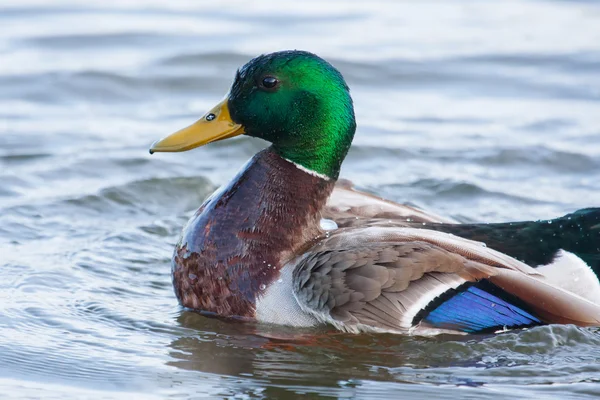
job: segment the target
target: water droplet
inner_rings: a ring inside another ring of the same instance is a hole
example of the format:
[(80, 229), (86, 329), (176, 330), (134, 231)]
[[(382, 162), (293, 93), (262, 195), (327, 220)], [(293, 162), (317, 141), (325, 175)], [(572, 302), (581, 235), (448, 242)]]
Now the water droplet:
[(264, 284), (260, 284), (259, 288), (260, 290), (264, 290), (266, 289), (266, 285)]
[(283, 279), (277, 279), (279, 280), (276, 282), (281, 283), (283, 282)]
[(337, 229), (338, 227), (337, 223), (334, 221), (330, 219), (328, 219), (322, 218), (320, 221), (320, 225), (322, 229), (326, 231), (333, 230)]

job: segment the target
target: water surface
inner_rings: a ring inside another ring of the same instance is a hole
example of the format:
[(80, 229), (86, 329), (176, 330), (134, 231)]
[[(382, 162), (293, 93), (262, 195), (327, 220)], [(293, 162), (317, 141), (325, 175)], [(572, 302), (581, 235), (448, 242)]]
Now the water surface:
[(481, 398), (490, 397), (583, 399), (600, 396), (600, 330), (555, 325), (494, 336), (417, 338), (386, 335), (352, 336), (325, 331), (293, 332), (285, 329), (209, 319), (180, 309), (171, 289), (169, 259), (182, 225), (209, 193), (232, 177), (240, 166), (266, 144), (241, 137), (186, 153), (148, 156), (149, 143), (194, 121), (225, 94), (238, 67), (257, 54), (284, 49), (304, 49), (318, 53), (340, 68), (352, 89), (359, 129), (342, 174), (364, 189), (401, 202), (409, 202), (461, 220), (496, 221), (549, 218), (600, 203), (600, 3), (590, 1), (446, 2), (232, 1), (225, 3), (189, 1), (7, 1), (0, 5), (0, 333), (0, 393), (6, 397), (58, 399), (105, 398), (290, 398), (304, 393), (309, 398)]

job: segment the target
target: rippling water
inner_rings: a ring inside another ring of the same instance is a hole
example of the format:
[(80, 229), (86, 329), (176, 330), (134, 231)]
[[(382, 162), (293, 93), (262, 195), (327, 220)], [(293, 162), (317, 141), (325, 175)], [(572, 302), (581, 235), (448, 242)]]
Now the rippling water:
[(355, 142), (341, 174), (363, 188), (401, 202), (410, 202), (462, 220), (498, 221), (548, 218), (600, 203), (600, 3), (590, 1), (444, 2), (230, 1), (226, 3), (187, 1), (11, 1), (0, 4), (0, 333), (0, 397), (58, 398), (205, 397), (273, 398), (297, 395), (370, 398), (478, 398), (487, 396), (585, 398), (600, 395), (600, 330), (555, 325), (494, 336), (417, 338), (382, 335), (353, 336), (322, 331), (294, 332), (284, 329), (208, 319), (180, 309), (171, 289), (169, 259), (181, 227), (200, 202), (265, 144), (245, 137), (186, 153), (148, 156), (149, 143), (195, 120), (226, 93), (236, 68), (258, 53), (297, 48), (314, 51), (338, 66), (352, 87), (359, 127)]

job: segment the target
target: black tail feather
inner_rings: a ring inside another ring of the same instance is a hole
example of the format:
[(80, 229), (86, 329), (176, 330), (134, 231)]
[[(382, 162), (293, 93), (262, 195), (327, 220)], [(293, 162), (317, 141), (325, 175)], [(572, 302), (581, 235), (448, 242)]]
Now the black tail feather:
[(516, 258), (534, 267), (551, 263), (560, 249), (574, 253), (585, 261), (600, 278), (600, 208), (585, 208), (559, 218), (549, 220), (482, 224), (428, 224), (425, 228), (448, 232), (469, 239), (485, 242), (487, 246)]

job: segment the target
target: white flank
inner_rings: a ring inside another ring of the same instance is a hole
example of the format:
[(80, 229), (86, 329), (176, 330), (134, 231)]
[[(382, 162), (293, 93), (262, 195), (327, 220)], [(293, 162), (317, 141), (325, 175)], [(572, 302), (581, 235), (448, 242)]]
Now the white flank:
[(292, 282), (292, 273), (294, 266), (287, 264), (281, 270), (279, 278), (269, 285), (261, 296), (256, 300), (256, 319), (261, 322), (300, 327), (317, 326), (318, 322), (316, 318), (302, 310), (293, 293)]
[(543, 274), (550, 283), (586, 299), (596, 304), (600, 304), (600, 283), (595, 273), (583, 260), (573, 253), (561, 249), (557, 254), (555, 259), (552, 263), (538, 267), (537, 270)]

